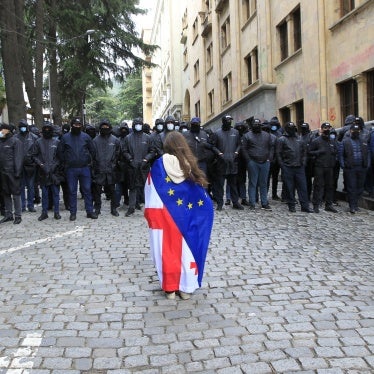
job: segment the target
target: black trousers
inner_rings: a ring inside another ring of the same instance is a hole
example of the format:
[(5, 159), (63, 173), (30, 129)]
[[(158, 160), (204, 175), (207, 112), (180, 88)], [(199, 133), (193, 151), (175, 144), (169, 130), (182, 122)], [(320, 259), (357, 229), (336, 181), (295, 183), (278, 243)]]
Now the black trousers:
[(116, 184), (111, 184), (101, 185), (94, 183), (93, 184), (93, 189), (92, 187), (93, 193), (94, 209), (96, 210), (100, 210), (102, 205), (102, 201), (101, 196), (103, 191), (103, 187), (105, 187), (105, 189), (110, 197), (111, 203), (111, 209), (115, 209), (116, 207), (115, 185)]
[(334, 197), (334, 168), (314, 167), (313, 193), (313, 197), (312, 199), (313, 205), (320, 205), (324, 197), (326, 206), (332, 205)]

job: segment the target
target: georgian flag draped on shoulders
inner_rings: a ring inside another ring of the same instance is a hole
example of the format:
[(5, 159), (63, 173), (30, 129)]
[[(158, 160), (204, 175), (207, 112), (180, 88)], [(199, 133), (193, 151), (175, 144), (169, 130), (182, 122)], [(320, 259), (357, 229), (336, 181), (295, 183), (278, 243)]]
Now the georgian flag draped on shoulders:
[(213, 222), (213, 205), (209, 196), (204, 188), (188, 180), (175, 184), (166, 173), (161, 157), (153, 163), (145, 185), (145, 209), (144, 214), (150, 229), (150, 244), (152, 257), (156, 267), (161, 286), (164, 291), (180, 291), (191, 293), (201, 286), (205, 263)]

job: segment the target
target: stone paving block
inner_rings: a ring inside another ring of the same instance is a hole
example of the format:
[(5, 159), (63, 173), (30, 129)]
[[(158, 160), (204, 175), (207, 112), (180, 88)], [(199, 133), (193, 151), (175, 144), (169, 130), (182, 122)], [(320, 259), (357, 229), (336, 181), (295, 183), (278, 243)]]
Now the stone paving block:
[(122, 363), (122, 359), (120, 358), (112, 357), (110, 358), (107, 357), (103, 358), (95, 358), (93, 361), (93, 368), (96, 369), (102, 370), (103, 369), (116, 369), (120, 368)]
[(344, 357), (340, 358), (331, 358), (329, 361), (330, 365), (334, 367), (338, 367), (344, 370), (352, 369), (361, 370), (365, 370), (369, 368), (367, 363), (362, 358), (358, 357), (354, 358), (348, 357)]
[(92, 368), (93, 366), (93, 360), (90, 358), (77, 358), (73, 359), (73, 366), (74, 368), (79, 370), (80, 372), (81, 373), (85, 371), (89, 372), (93, 372)]
[(303, 370), (314, 370), (319, 369), (328, 368), (328, 363), (325, 359), (321, 358), (309, 357), (300, 357), (299, 360), (301, 364)]
[(285, 359), (274, 361), (271, 362), (272, 367), (274, 368), (276, 372), (290, 372), (300, 370), (300, 367), (296, 360), (292, 359), (288, 358), (290, 359)]
[(68, 358), (59, 357), (56, 357), (52, 358), (45, 358), (45, 360), (43, 362), (43, 366), (48, 369), (56, 369), (60, 370), (65, 369), (70, 369), (72, 365), (72, 359)]
[(273, 374), (274, 372), (269, 364), (264, 362), (256, 362), (252, 363), (240, 365), (244, 373), (259, 374)]

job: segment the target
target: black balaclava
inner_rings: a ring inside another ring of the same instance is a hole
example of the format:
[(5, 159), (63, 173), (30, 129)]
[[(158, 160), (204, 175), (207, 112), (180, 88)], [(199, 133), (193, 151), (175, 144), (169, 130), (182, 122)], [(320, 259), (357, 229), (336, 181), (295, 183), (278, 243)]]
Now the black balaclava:
[(79, 118), (73, 118), (71, 122), (71, 127), (70, 132), (74, 135), (80, 135), (80, 134), (82, 130), (82, 124)]
[(252, 129), (253, 133), (261, 133), (262, 129), (261, 121), (258, 119), (254, 119), (252, 125)]
[(351, 136), (352, 139), (359, 139), (360, 133), (360, 126), (357, 124), (352, 124), (350, 128)]
[(129, 128), (126, 126), (122, 126), (120, 127), (119, 136), (122, 138), (126, 137), (129, 133)]
[(190, 131), (193, 133), (199, 133), (200, 131), (200, 123), (198, 122), (194, 122), (190, 124)]
[(225, 131), (229, 131), (231, 129), (231, 125), (233, 118), (229, 115), (225, 115), (222, 119), (222, 130)]
[(308, 123), (302, 123), (300, 127), (301, 134), (304, 135), (308, 135), (306, 134), (310, 133), (310, 127)]
[(287, 122), (285, 126), (285, 132), (286, 132), (288, 136), (292, 137), (296, 136), (297, 128), (295, 124), (296, 123), (291, 122)]
[(42, 129), (42, 135), (44, 139), (51, 139), (53, 136), (53, 127), (51, 126), (43, 126)]
[(82, 125), (79, 126), (73, 125), (71, 128), (70, 132), (74, 135), (80, 135), (82, 130)]

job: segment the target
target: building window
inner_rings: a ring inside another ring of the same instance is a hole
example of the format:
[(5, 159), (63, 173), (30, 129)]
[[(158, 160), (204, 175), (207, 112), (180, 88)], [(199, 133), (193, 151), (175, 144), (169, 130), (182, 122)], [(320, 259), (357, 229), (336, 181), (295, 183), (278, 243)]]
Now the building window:
[(221, 27), (221, 42), (222, 50), (226, 49), (229, 46), (230, 42), (230, 17), (228, 17), (225, 21)]
[(191, 40), (195, 41), (196, 37), (197, 39), (198, 33), (198, 18), (196, 17), (194, 22), (192, 26), (193, 39)]
[(226, 103), (231, 100), (232, 92), (232, 86), (231, 77), (231, 73), (230, 73), (225, 77), (223, 79), (223, 96), (222, 94), (223, 100), (223, 104)]
[(214, 44), (210, 43), (207, 48), (206, 51), (206, 69), (209, 70), (213, 65), (213, 45)]
[(300, 100), (294, 104), (295, 110), (295, 120), (297, 125), (299, 125), (304, 122), (304, 107), (303, 100)]
[(246, 77), (247, 81), (247, 85), (250, 85), (259, 79), (258, 71), (258, 57), (257, 46), (246, 58), (245, 56)]
[(186, 47), (183, 53), (183, 63), (184, 69), (187, 67), (188, 63), (188, 51)]
[(197, 101), (195, 104), (195, 115), (196, 117), (200, 117), (200, 101)]
[(370, 120), (374, 120), (374, 70), (373, 70), (367, 73), (367, 105), (368, 109), (367, 114), (367, 119)]
[(285, 124), (286, 123), (290, 121), (291, 121), (291, 112), (289, 107), (284, 107), (279, 110), (281, 119), (281, 123)]
[(214, 90), (213, 90), (208, 93), (208, 115), (210, 115), (214, 113)]
[(198, 83), (200, 79), (199, 76), (199, 61), (198, 59), (194, 65), (194, 84)]
[(279, 25), (278, 24), (278, 28), (280, 47), (280, 55), (281, 61), (282, 61), (288, 57), (288, 38), (287, 23), (285, 20), (284, 22)]
[(301, 19), (301, 14), (300, 7), (298, 7), (283, 20), (277, 27), (279, 38), (280, 53), (280, 57), (281, 61), (285, 60), (285, 59), (298, 50), (301, 49), (302, 45)]
[(301, 49), (302, 45), (302, 39), (301, 34), (302, 36), (301, 29), (301, 15), (300, 8), (297, 8), (292, 14), (294, 30), (293, 34), (294, 42), (294, 51)]
[(256, 0), (242, 0), (242, 9), (243, 21), (245, 22), (255, 13), (256, 9)]
[(341, 13), (341, 17), (345, 16), (347, 14), (352, 11), (355, 7), (355, 0), (340, 0), (341, 6), (340, 4)]
[(341, 110), (341, 117), (344, 118), (349, 114), (358, 115), (358, 93), (357, 82), (352, 79), (339, 85), (340, 98)]

